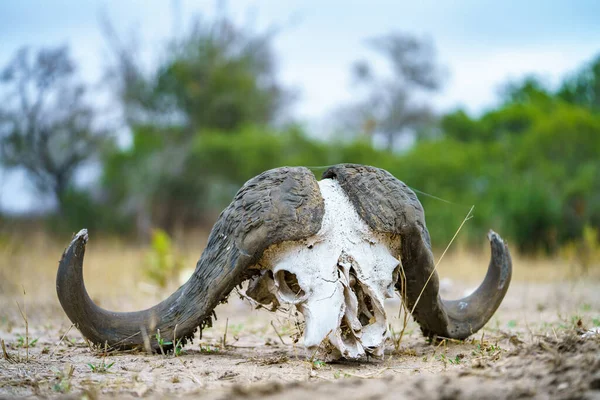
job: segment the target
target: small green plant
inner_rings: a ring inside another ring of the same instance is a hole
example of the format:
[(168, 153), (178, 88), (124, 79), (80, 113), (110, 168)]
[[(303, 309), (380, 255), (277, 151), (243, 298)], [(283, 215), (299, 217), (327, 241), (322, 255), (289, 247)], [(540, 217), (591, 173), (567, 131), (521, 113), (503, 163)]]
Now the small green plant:
[(165, 346), (169, 346), (173, 345), (173, 342), (172, 341), (168, 341), (163, 338), (160, 333), (160, 330), (157, 330), (155, 337), (159, 346), (160, 350), (163, 355), (166, 355), (164, 349)]
[(445, 354), (441, 353), (443, 354), (438, 355), (437, 358), (440, 362), (441, 361), (445, 369), (447, 366), (448, 360)]
[(114, 362), (108, 363), (108, 365), (106, 361), (107, 351), (107, 346), (108, 348), (107, 342), (105, 342), (104, 349), (104, 353), (103, 353), (101, 361), (98, 363), (87, 363), (88, 367), (90, 368), (93, 373), (105, 373), (109, 372), (109, 370), (114, 364)]
[(335, 379), (346, 378), (350, 377), (352, 376), (340, 370), (337, 371), (333, 373), (335, 374), (333, 375)]
[(487, 351), (488, 353), (493, 352), (501, 351), (502, 350), (500, 346), (497, 344), (493, 344), (487, 347)]
[(173, 249), (171, 239), (165, 231), (158, 229), (152, 230), (151, 246), (151, 250), (147, 257), (147, 264), (145, 272), (148, 278), (154, 283), (164, 289), (170, 280), (174, 278), (181, 270), (183, 266), (182, 260)]
[(17, 343), (16, 347), (19, 348), (31, 347), (35, 347), (36, 343), (38, 342), (39, 338), (38, 338), (31, 340), (27, 345), (27, 340), (25, 336), (19, 334), (17, 337)]
[(183, 354), (184, 350), (183, 348), (182, 339), (178, 339), (175, 344), (174, 349), (174, 355), (178, 357), (179, 356)]
[(214, 347), (207, 345), (200, 345), (200, 352), (208, 354), (215, 353), (219, 352), (220, 349), (218, 347)]
[(319, 369), (325, 366), (326, 364), (325, 362), (321, 360), (315, 359), (314, 361), (313, 359), (312, 365), (313, 369)]
[(510, 328), (515, 328), (517, 325), (517, 321), (515, 320), (510, 320), (509, 322), (508, 320), (507, 326)]
[(493, 356), (502, 351), (502, 350), (498, 344), (487, 344), (485, 341), (483, 344), (480, 342), (476, 344), (476, 349), (472, 351), (472, 355), (475, 356)]
[(52, 387), (52, 391), (59, 393), (69, 393), (71, 389), (71, 379), (73, 375), (74, 369), (73, 365), (67, 363), (62, 371), (55, 371), (55, 381), (56, 381)]
[(86, 364), (90, 367), (90, 368), (92, 372), (97, 373), (107, 373), (109, 370), (114, 364), (114, 362), (107, 364), (106, 363), (105, 359), (103, 358), (101, 362), (95, 364), (91, 363)]
[(464, 355), (460, 354), (458, 354), (455, 358), (451, 359), (449, 359), (447, 360), (451, 363), (449, 364), (457, 365), (461, 364), (462, 360), (464, 357)]

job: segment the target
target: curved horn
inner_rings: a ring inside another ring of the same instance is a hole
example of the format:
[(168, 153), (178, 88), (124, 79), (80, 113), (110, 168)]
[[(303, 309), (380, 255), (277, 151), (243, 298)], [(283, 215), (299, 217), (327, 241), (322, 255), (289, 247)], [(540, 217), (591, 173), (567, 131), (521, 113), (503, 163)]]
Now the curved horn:
[(487, 234), (491, 247), (491, 258), (486, 275), (482, 283), (474, 293), (462, 299), (450, 301), (444, 300), (439, 296), (439, 282), (429, 243), (424, 239), (420, 232), (414, 230), (407, 240), (402, 235), (402, 261), (406, 278), (405, 290), (402, 294), (402, 284), (398, 281), (397, 288), (406, 300), (406, 305), (426, 336), (435, 336), (458, 339), (464, 339), (481, 329), (493, 315), (502, 301), (508, 289), (512, 273), (512, 263), (508, 247), (498, 234), (492, 231)]
[(439, 336), (461, 339), (466, 338), (483, 327), (496, 311), (503, 299), (508, 289), (512, 273), (512, 262), (508, 247), (498, 234), (490, 230), (487, 236), (491, 246), (491, 257), (485, 279), (474, 293), (460, 300), (448, 301), (442, 301), (443, 307), (447, 314), (449, 322), (448, 332), (433, 333)]
[(423, 208), (414, 192), (388, 172), (377, 168), (352, 164), (346, 164), (329, 168), (322, 177), (337, 179), (361, 217), (375, 231), (401, 236), (401, 248), (399, 256), (401, 260), (406, 280), (404, 288), (400, 280), (395, 286), (402, 294), (408, 308), (425, 335), (460, 339), (464, 339), (484, 326), (498, 308), (508, 289), (512, 273), (512, 262), (508, 248), (500, 236), (492, 231), (488, 235), (492, 250), (491, 259), (485, 279), (476, 291), (466, 298), (454, 301), (443, 301), (439, 295), (439, 282), (431, 249), (430, 238), (426, 226)]
[(57, 276), (57, 294), (64, 311), (86, 338), (99, 345), (108, 345), (112, 349), (150, 348), (157, 352), (160, 347), (155, 335), (159, 329), (162, 338), (170, 342), (175, 338), (185, 340), (192, 337), (196, 329), (210, 326), (214, 308), (225, 299), (234, 287), (257, 272), (251, 268), (270, 245), (290, 240), (300, 240), (316, 234), (320, 228), (324, 211), (323, 200), (313, 174), (307, 168), (289, 168), (285, 167), (268, 171), (248, 181), (236, 195), (232, 203), (221, 213), (210, 234), (207, 246), (189, 280), (168, 298), (152, 308), (136, 312), (114, 312), (102, 309), (93, 303), (86, 291), (83, 279), (83, 261), (88, 235), (85, 229), (76, 234), (60, 260)]

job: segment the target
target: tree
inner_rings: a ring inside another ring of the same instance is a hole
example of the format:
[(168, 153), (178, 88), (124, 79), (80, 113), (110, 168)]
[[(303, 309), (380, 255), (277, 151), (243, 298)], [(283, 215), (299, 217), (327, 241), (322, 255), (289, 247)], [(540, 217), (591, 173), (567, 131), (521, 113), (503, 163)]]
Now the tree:
[(501, 87), (500, 94), (505, 104), (520, 103), (518, 104), (535, 103), (539, 103), (552, 101), (552, 95), (543, 81), (539, 78), (533, 75), (517, 81), (511, 81)]
[[(510, 82), (503, 87), (500, 105), (474, 119), (461, 110), (443, 116), (441, 126), (443, 135), (432, 143), (445, 150), (439, 151), (426, 150), (424, 142), (410, 153), (424, 149), (420, 156), (426, 159), (427, 153), (437, 155), (427, 160), (427, 165), (434, 168), (427, 174), (422, 174), (422, 181), (428, 175), (426, 187), (430, 192), (444, 194), (435, 184), (450, 184), (451, 191), (446, 196), (456, 196), (456, 191), (465, 194), (451, 177), (445, 175), (450, 171), (476, 189), (471, 191), (472, 197), (464, 200), (477, 204), (480, 214), (489, 221), (495, 220), (495, 225), (513, 239), (521, 251), (534, 252), (542, 250), (552, 252), (571, 242), (580, 244), (587, 229), (597, 230), (600, 225), (600, 183), (598, 172), (600, 168), (600, 115), (595, 111), (589, 96), (566, 98), (565, 87), (572, 87), (573, 78), (567, 78), (559, 91), (551, 90), (538, 78), (531, 76), (518, 81)], [(593, 93), (593, 68), (588, 67), (579, 76), (585, 76), (589, 84), (567, 93)], [(472, 151), (481, 153), (483, 162), (457, 163), (460, 158)], [(417, 173), (422, 166), (414, 159), (411, 164), (410, 174)], [(446, 159), (451, 161), (441, 168), (433, 163)], [(452, 146), (455, 141), (460, 143), (459, 149)], [(585, 87), (591, 91), (578, 92)], [(437, 211), (433, 204), (433, 215)], [(477, 198), (480, 193), (486, 197)]]
[(191, 30), (183, 36), (172, 40), (157, 67), (149, 73), (144, 73), (133, 51), (122, 46), (109, 23), (105, 23), (105, 31), (117, 60), (109, 72), (117, 88), (129, 126), (151, 124), (156, 126), (181, 127), (190, 136), (207, 130), (232, 131), (248, 124), (265, 125), (274, 121), (290, 98), (276, 80), (274, 57), (271, 44), (274, 32), (258, 33), (246, 28), (237, 26), (224, 14), (210, 22), (196, 20)]
[[(135, 214), (139, 236), (146, 236), (152, 226), (159, 226), (171, 232), (177, 228), (198, 221), (201, 210), (209, 208), (213, 187), (219, 185), (217, 173), (198, 161), (193, 151), (195, 142), (206, 136), (229, 135), (228, 141), (236, 140), (236, 134), (251, 126), (263, 130), (280, 117), (289, 97), (275, 77), (275, 59), (271, 46), (273, 31), (258, 33), (250, 29), (234, 25), (227, 15), (223, 14), (211, 21), (196, 20), (190, 31), (168, 43), (165, 52), (155, 67), (145, 72), (134, 50), (122, 45), (109, 22), (105, 24), (105, 32), (116, 57), (116, 62), (110, 69), (108, 75), (112, 80), (133, 138), (131, 148), (115, 150), (107, 156), (104, 180), (112, 201), (126, 213)], [(226, 164), (220, 174), (237, 170), (243, 162), (239, 157), (232, 160), (233, 164)]]
[(558, 93), (561, 98), (568, 102), (588, 108), (595, 112), (600, 112), (600, 54), (595, 59), (590, 62), (573, 75), (565, 80)]
[(471, 142), (485, 139), (485, 131), (479, 122), (473, 119), (462, 109), (458, 109), (445, 115), (440, 120), (440, 126), (444, 136), (463, 142)]
[(0, 83), (5, 94), (0, 107), (0, 162), (5, 166), (11, 168), (23, 167), (40, 192), (53, 194), (58, 204), (59, 210), (63, 208), (66, 193), (73, 183), (74, 174), (80, 166), (98, 154), (102, 144), (107, 138), (107, 133), (94, 125), (94, 109), (86, 101), (87, 87), (77, 79), (75, 66), (70, 57), (68, 47), (40, 49), (33, 58), (28, 48), (21, 48), (0, 74)]
[(396, 137), (408, 132), (414, 132), (430, 123), (434, 117), (432, 110), (426, 102), (418, 99), (419, 95), (439, 89), (442, 83), (442, 73), (435, 61), (435, 51), (431, 42), (404, 33), (394, 33), (373, 39), (369, 42), (372, 48), (388, 60), (392, 74), (387, 77), (376, 76), (372, 65), (366, 61), (359, 61), (353, 65), (353, 74), (359, 87), (363, 89), (365, 94), (357, 103), (344, 107), (338, 111), (338, 118), (342, 120), (343, 129), (351, 129), (371, 136), (379, 134), (383, 136), (387, 149), (393, 150)]

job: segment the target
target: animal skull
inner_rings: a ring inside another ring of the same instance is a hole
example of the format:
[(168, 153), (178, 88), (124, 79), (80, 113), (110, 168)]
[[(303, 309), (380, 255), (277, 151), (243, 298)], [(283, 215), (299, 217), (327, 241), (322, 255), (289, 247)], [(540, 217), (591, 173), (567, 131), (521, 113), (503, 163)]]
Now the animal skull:
[(260, 302), (277, 308), (283, 304), (294, 305), (305, 316), (305, 344), (311, 349), (326, 341), (332, 357), (358, 358), (364, 355), (381, 356), (387, 332), (384, 299), (392, 296), (395, 288), (402, 292), (402, 300), (426, 336), (464, 339), (485, 325), (500, 304), (508, 289), (512, 272), (512, 263), (507, 244), (495, 233), (490, 231), (491, 258), (485, 278), (475, 292), (462, 299), (448, 301), (439, 297), (439, 284), (422, 206), (414, 192), (388, 172), (374, 167), (354, 164), (339, 164), (326, 169), (320, 183), (309, 169), (302, 167), (284, 167), (266, 171), (246, 182), (217, 220), (194, 272), (187, 282), (165, 300), (148, 309), (134, 312), (115, 312), (98, 307), (86, 292), (83, 276), (83, 262), (88, 236), (85, 228), (75, 235), (60, 260), (56, 281), (58, 298), (67, 315), (90, 342), (115, 349), (165, 350), (158, 336), (180, 343), (193, 339), (195, 332), (211, 326), (215, 307), (227, 297), (235, 287), (250, 279), (248, 295)]
[(304, 344), (309, 350), (318, 347), (326, 339), (333, 347), (332, 358), (348, 358), (355, 359), (367, 354), (381, 358), (387, 333), (386, 313), (384, 307), (384, 299), (393, 297), (400, 261), (391, 255), (390, 249), (399, 249), (399, 238), (393, 239), (388, 235), (374, 232), (359, 216), (337, 181), (326, 178), (318, 183), (324, 202), (325, 211), (321, 229), (315, 236), (300, 241), (280, 243), (266, 250), (259, 264), (263, 269), (260, 276), (251, 281), (247, 294), (258, 302), (276, 307), (282, 304), (295, 305), (305, 318)]

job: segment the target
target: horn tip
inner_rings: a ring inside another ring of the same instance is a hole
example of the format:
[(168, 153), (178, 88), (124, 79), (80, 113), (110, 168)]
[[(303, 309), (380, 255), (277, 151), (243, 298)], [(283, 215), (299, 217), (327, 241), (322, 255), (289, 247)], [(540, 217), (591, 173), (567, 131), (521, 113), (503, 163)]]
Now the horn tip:
[(72, 244), (79, 241), (83, 241), (84, 245), (85, 244), (88, 242), (89, 238), (88, 234), (88, 230), (84, 228), (85, 229), (82, 229), (74, 235), (72, 240), (71, 243)]
[(492, 263), (490, 264), (490, 268), (496, 268), (500, 274), (497, 286), (499, 290), (503, 289), (506, 284), (510, 282), (512, 271), (512, 261), (508, 247), (505, 241), (497, 233), (492, 230), (489, 230), (488, 235), (488, 240), (490, 241), (492, 249)]
[(63, 262), (68, 253), (72, 253), (77, 254), (79, 249), (84, 249), (89, 239), (88, 232), (85, 228), (74, 234), (74, 235), (69, 245), (64, 251), (62, 256), (61, 263)]
[(494, 231), (490, 229), (488, 232), (487, 236), (489, 241), (492, 242), (503, 242), (503, 241), (499, 234), (498, 234)]

